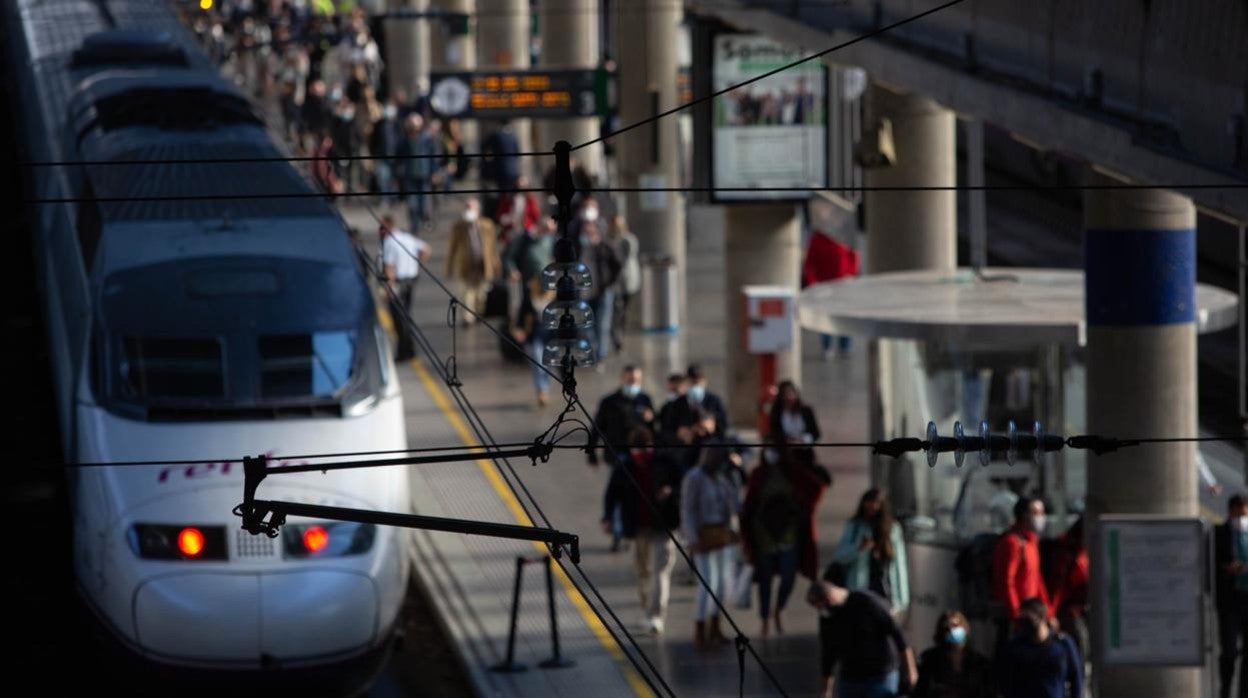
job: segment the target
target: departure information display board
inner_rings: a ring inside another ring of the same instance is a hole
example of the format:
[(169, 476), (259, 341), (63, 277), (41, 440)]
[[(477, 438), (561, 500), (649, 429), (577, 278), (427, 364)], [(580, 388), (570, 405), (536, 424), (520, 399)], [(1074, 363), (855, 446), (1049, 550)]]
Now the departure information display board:
[(430, 106), (437, 115), (449, 118), (559, 118), (596, 116), (599, 111), (594, 69), (578, 70), (485, 71), (432, 73), (430, 77)]

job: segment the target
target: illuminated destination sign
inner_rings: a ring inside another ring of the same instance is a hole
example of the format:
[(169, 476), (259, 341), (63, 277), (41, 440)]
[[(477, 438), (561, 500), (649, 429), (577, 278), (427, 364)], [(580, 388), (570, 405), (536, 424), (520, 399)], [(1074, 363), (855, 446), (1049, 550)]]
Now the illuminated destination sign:
[(581, 70), (460, 72), (431, 74), (430, 106), (439, 116), (461, 118), (559, 118), (596, 116), (598, 109), (594, 70)]

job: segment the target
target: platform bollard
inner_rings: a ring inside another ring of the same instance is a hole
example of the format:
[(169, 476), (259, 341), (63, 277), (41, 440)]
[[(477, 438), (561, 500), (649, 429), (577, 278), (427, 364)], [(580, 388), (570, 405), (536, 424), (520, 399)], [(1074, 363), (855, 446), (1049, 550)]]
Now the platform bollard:
[(500, 673), (517, 673), (527, 671), (527, 666), (515, 660), (515, 647), (523, 572), (525, 564), (542, 562), (545, 566), (546, 580), (552, 649), (552, 656), (539, 663), (539, 667), (549, 669), (570, 667), (575, 665), (574, 660), (562, 657), (559, 641), (557, 623), (557, 613), (554, 594), (553, 573), (549, 556), (537, 557), (517, 556), (509, 633), (505, 660), (490, 669)]

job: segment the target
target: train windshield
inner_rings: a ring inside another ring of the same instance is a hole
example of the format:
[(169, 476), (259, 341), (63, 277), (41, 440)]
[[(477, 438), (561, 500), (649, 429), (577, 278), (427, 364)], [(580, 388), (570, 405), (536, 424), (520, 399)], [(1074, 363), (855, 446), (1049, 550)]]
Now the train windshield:
[(300, 260), (239, 257), (170, 262), (113, 273), (103, 285), (95, 343), (95, 385), (98, 398), (114, 411), (153, 420), (339, 415), (366, 409), (380, 395), (383, 379), (384, 347), (380, 346), (372, 301), (362, 278), (353, 267)]

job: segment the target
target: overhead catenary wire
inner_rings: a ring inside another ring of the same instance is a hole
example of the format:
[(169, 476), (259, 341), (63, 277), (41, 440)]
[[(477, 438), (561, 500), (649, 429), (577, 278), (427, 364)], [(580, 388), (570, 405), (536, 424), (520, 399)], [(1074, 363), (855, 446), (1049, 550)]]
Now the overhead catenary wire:
[[(445, 365), (419, 326), (410, 316), (392, 288), (383, 282), (382, 286), (392, 302), (404, 310), (401, 318), (397, 318), (403, 327), (396, 324), (396, 331), (407, 331), (442, 379), (444, 384), (481, 443), (490, 446), (496, 442), (484, 422), (463, 393), (461, 388), (445, 371)], [(573, 567), (634, 650), (637, 657), (628, 651), (617, 633), (592, 603), (588, 605), (638, 673), (655, 692), (659, 692), (656, 682), (664, 688), (668, 696), (675, 696), (674, 692), (597, 588), (579, 563), (573, 563)], [(537, 521), (519, 494), (522, 491), (546, 527), (554, 530), (552, 523), (507, 458), (492, 458), (495, 468), (530, 521)], [(553, 559), (579, 594), (585, 597), (585, 592), (569, 573), (561, 555)], [(360, 250), (362, 263), (380, 279), (381, 275), (367, 254)], [(641, 660), (650, 668), (650, 675), (641, 667)], [(370, 214), (377, 217), (370, 207)]]
[(571, 150), (578, 150), (614, 137), (710, 100), (737, 89), (754, 83), (792, 68), (820, 58), (836, 51), (888, 32), (896, 28), (913, 22), (940, 11), (959, 4), (966, 0), (950, 0), (950, 1), (873, 30), (753, 77), (688, 101), (664, 111), (575, 146)]

